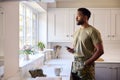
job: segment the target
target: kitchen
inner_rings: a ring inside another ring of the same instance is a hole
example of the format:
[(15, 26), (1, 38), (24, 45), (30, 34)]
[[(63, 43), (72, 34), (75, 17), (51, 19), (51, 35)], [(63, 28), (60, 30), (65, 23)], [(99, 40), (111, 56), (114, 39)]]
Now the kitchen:
[[(95, 8), (100, 10), (102, 7), (102, 11), (100, 14), (104, 14), (96, 17), (101, 19), (102, 18), (106, 20), (110, 18), (112, 12), (109, 11), (117, 9), (119, 10), (120, 6), (119, 4), (120, 2), (119, 0), (102, 0), (98, 1), (94, 0), (90, 1), (90, 0), (81, 1), (75, 0), (74, 1), (70, 0), (63, 1), (65, 0), (57, 0), (56, 2), (52, 3), (39, 3), (39, 5), (41, 5), (43, 9), (42, 17), (41, 15), (40, 18), (45, 21), (41, 23), (42, 28), (41, 26), (42, 33), (38, 36), (42, 37), (42, 40), (48, 48), (53, 48), (53, 46), (58, 45), (62, 45), (60, 57), (64, 58), (63, 59), (67, 58), (68, 59), (73, 59), (73, 56), (71, 55), (67, 55), (69, 54), (66, 50), (64, 46), (71, 46), (71, 38), (69, 37), (66, 38), (66, 34), (71, 35), (72, 35), (72, 31), (73, 29), (68, 26), (67, 26), (60, 28), (55, 28), (61, 30), (63, 29), (67, 31), (66, 33), (65, 31), (62, 33), (57, 33), (60, 37), (60, 34), (62, 34), (61, 40), (57, 37), (59, 36), (52, 35), (52, 34), (53, 30), (53, 29), (49, 29), (49, 19), (47, 23), (47, 11), (46, 13), (47, 9), (49, 12), (57, 8), (62, 8), (61, 11), (65, 12), (64, 11), (65, 8), (75, 8), (71, 10), (67, 9), (65, 10), (66, 14), (70, 12), (69, 11), (73, 12), (79, 7), (85, 7), (90, 8), (94, 11), (92, 8)], [(4, 41), (5, 43), (3, 48), (5, 49), (4, 53), (4, 58), (5, 74), (6, 78), (7, 78), (13, 75), (18, 71), (19, 71), (19, 57), (17, 53), (20, 53), (18, 52), (19, 50), (19, 27), (15, 27), (18, 26), (19, 26), (19, 6), (18, 8), (19, 2), (13, 1), (11, 2), (7, 1), (3, 3), (0, 2), (0, 7), (4, 9), (2, 10), (5, 11), (5, 22), (3, 22), (3, 25), (6, 27), (3, 27)], [(104, 39), (104, 44), (105, 54), (101, 57), (108, 63), (119, 63), (120, 59), (119, 60), (120, 53), (119, 55), (120, 39), (120, 34), (119, 32), (120, 28), (118, 27), (114, 28), (114, 25), (119, 26), (120, 24), (116, 22), (116, 24), (114, 24), (115, 22), (114, 23), (114, 18), (112, 18), (113, 21), (101, 21), (99, 24), (97, 21), (93, 24), (101, 27), (98, 28), (103, 32), (104, 37), (105, 41)], [(116, 20), (118, 20), (119, 22), (120, 17), (120, 11), (118, 12), (116, 11), (114, 12), (118, 14), (117, 16), (118, 16)], [(70, 24), (64, 23), (63, 25), (74, 25), (75, 24)], [(118, 37), (113, 37), (111, 36), (115, 34), (117, 34)], [(55, 24), (58, 26), (63, 26), (61, 25), (63, 24)], [(74, 17), (72, 17), (66, 16), (72, 19), (74, 19)], [(53, 39), (59, 39), (57, 40), (50, 41)], [(105, 27), (105, 29), (102, 27), (102, 29), (101, 26), (103, 26)], [(111, 80), (109, 79), (102, 79), (105, 80)], [(101, 23), (106, 24), (107, 25), (103, 25)], [(50, 37), (52, 36), (53, 38), (49, 38), (50, 35)], [(93, 14), (100, 15), (96, 13)], [(111, 79), (114, 80), (118, 80), (116, 79)], [(72, 21), (69, 23), (73, 23)], [(36, 8), (38, 6), (37, 4)], [(75, 14), (74, 12), (73, 16)], [(114, 17), (114, 15), (111, 16)], [(48, 29), (48, 31), (47, 33), (47, 29)], [(58, 10), (59, 12), (59, 9), (57, 9)], [(92, 24), (92, 19), (91, 22)], [(65, 29), (67, 28), (68, 30)], [(52, 31), (49, 31), (50, 30), (52, 30)], [(1, 54), (2, 55), (3, 57), (3, 54)], [(109, 5), (108, 3), (109, 1)], [(64, 14), (63, 16), (65, 16)], [(58, 21), (60, 21), (59, 19)], [(113, 24), (111, 24), (112, 22)], [(53, 28), (52, 26), (51, 28)], [(57, 29), (56, 31), (58, 31)], [(59, 32), (61, 32), (60, 30)], [(1, 47), (0, 49), (2, 49)], [(99, 13), (99, 10), (98, 12)], [(100, 25), (97, 25), (98, 24)], [(109, 27), (106, 27), (107, 26)], [(1, 30), (1, 27), (0, 29)], [(0, 31), (1, 32), (3, 31)]]

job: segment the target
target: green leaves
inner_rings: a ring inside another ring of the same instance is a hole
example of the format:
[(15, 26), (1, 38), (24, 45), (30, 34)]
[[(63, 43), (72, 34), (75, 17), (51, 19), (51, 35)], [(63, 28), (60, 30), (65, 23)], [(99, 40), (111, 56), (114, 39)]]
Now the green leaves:
[(33, 54), (34, 52), (33, 47), (30, 45), (25, 45), (22, 50), (23, 53), (26, 54)]
[(37, 44), (38, 48), (44, 49), (45, 47), (44, 43), (42, 42), (38, 42), (38, 46)]

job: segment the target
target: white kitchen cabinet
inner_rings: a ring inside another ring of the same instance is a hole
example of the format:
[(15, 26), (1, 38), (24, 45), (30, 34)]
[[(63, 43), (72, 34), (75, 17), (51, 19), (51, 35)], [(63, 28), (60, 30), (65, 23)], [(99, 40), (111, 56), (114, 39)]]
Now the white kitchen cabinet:
[(72, 40), (73, 34), (75, 31), (75, 30), (79, 28), (76, 24), (76, 17), (77, 9), (75, 8), (56, 8), (58, 9), (52, 8), (54, 9), (49, 9), (48, 12), (48, 42), (70, 42)]
[(120, 63), (96, 63), (95, 70), (95, 76), (96, 80), (120, 80), (120, 76), (119, 78), (120, 72)]
[(117, 67), (118, 71), (117, 69), (118, 73), (118, 80), (120, 80), (120, 75), (119, 77), (120, 73), (120, 64), (118, 68)]
[(91, 9), (91, 15), (92, 13), (91, 17), (93, 25), (93, 26), (99, 30), (102, 36), (102, 39), (106, 40), (110, 40), (110, 37), (108, 36), (112, 35), (110, 33), (110, 25), (111, 27), (110, 22), (110, 9)]
[[(74, 31), (80, 27), (76, 25), (76, 21), (75, 17), (76, 19), (77, 8), (53, 8), (48, 10), (48, 42), (68, 42), (72, 40), (73, 35)], [(89, 9), (91, 12), (91, 16), (89, 20), (89, 24), (93, 26), (99, 30), (101, 34), (103, 40), (120, 40), (120, 26), (119, 28), (120, 24), (119, 22), (120, 20), (120, 9), (112, 8), (89, 8)]]
[(110, 34), (111, 40), (120, 40), (120, 9), (111, 9), (111, 36)]
[(76, 8), (70, 8), (69, 11), (69, 27), (70, 29), (69, 34), (70, 40), (72, 40), (74, 32), (80, 27), (76, 24), (76, 20), (77, 10)]
[(91, 17), (94, 28), (95, 27), (99, 30), (102, 36), (103, 40), (120, 40), (120, 30), (119, 32), (120, 28), (119, 26), (120, 26), (119, 20), (120, 22), (120, 9), (116, 9), (112, 8), (114, 9), (110, 8), (112, 9), (106, 8), (104, 9), (91, 9), (92, 15)]
[(68, 41), (69, 39), (69, 20), (68, 22), (69, 18), (69, 13), (68, 9), (62, 8), (53, 9), (55, 8), (51, 9), (49, 9), (48, 12), (48, 42), (59, 42)]
[(4, 19), (4, 15), (2, 10), (1, 9), (0, 7), (0, 57), (3, 57), (4, 56), (3, 51), (3, 29), (4, 23), (3, 25), (4, 21), (3, 23)]

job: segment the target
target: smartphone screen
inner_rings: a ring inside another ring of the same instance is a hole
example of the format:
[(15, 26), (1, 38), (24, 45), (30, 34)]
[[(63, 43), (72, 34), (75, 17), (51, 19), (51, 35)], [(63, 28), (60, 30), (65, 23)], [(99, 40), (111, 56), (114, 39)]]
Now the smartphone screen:
[(66, 46), (64, 46), (68, 49), (72, 49), (70, 47)]

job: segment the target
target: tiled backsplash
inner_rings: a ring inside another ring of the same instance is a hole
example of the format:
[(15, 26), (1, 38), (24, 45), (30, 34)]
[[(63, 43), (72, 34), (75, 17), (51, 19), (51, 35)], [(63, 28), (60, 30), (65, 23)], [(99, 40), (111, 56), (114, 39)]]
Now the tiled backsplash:
[(120, 43), (106, 43), (108, 44), (104, 43), (104, 55), (100, 56), (106, 60), (116, 61), (120, 61)]
[[(104, 41), (103, 46), (104, 44), (104, 53), (101, 57), (105, 59), (103, 60), (109, 60), (114, 61), (118, 60), (117, 61), (119, 60), (120, 62), (120, 42), (114, 41)], [(73, 59), (73, 55), (71, 54), (67, 51), (65, 46), (69, 46), (72, 47), (72, 44), (69, 42), (64, 42), (66, 43), (60, 42), (56, 42), (58, 43), (51, 43), (51, 48), (53, 48), (53, 46), (58, 45), (62, 46), (60, 54), (60, 57), (64, 58)]]
[(67, 51), (65, 46), (67, 46), (72, 47), (71, 43), (67, 42), (63, 43), (63, 42), (59, 43), (51, 43), (51, 48), (52, 48), (56, 45), (60, 45), (61, 46), (60, 55), (59, 53), (60, 57), (60, 58), (64, 58), (73, 59), (73, 55), (71, 54)]

